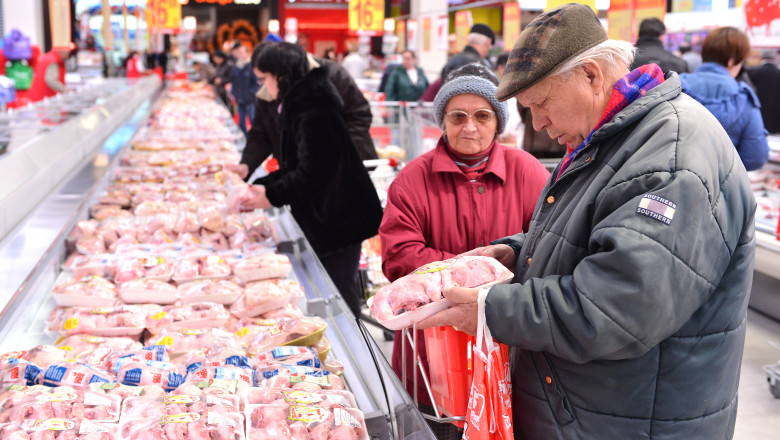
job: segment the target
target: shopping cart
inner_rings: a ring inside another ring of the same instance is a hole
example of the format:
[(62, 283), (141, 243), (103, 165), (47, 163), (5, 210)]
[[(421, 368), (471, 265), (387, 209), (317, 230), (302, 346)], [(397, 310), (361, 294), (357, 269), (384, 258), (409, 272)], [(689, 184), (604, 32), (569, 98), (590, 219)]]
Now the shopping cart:
[(442, 131), (436, 122), (432, 103), (422, 102), (416, 103), (408, 103), (406, 113), (408, 128), (408, 142), (406, 146), (409, 158), (414, 158), (434, 149), (442, 135)]
[[(767, 381), (768, 381), (771, 394), (776, 398), (780, 398), (780, 361), (779, 363), (764, 366), (763, 369), (767, 374)], [(780, 350), (780, 345), (777, 344), (771, 341), (767, 341), (768, 344), (777, 349)]]

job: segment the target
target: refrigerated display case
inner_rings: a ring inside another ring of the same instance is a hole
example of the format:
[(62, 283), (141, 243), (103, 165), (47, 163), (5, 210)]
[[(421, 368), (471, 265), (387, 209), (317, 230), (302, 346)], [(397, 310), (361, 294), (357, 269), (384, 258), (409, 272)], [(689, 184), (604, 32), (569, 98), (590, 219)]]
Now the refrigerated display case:
[[(132, 137), (142, 132), (153, 109), (156, 93), (151, 93), (141, 100), (125, 100), (125, 104), (109, 111), (102, 107), (96, 111), (109, 119), (123, 119), (111, 135), (99, 142), (97, 148), (87, 149), (80, 133), (57, 129), (50, 131), (62, 150), (79, 151), (80, 159), (73, 164), (60, 182), (51, 182), (41, 200), (0, 243), (0, 276), (3, 280), (0, 301), (0, 353), (26, 349), (53, 342), (57, 336), (46, 331), (46, 318), (55, 306), (51, 291), (68, 251), (66, 238), (78, 221), (89, 219), (89, 208), (96, 203), (102, 190), (112, 181), (121, 157), (129, 147)], [(343, 377), (365, 417), (371, 439), (434, 439), (433, 435), (424, 419), (392, 371), (391, 367), (363, 326), (353, 318), (351, 312), (322, 267), (300, 229), (286, 208), (268, 211), (279, 236), (278, 252), (288, 256), (293, 266), (293, 278), (303, 286), (305, 293), (305, 313), (323, 318), (329, 324), (324, 334), (332, 346), (331, 352), (344, 366)], [(2, 209), (6, 211), (13, 206), (3, 204)]]
[(751, 178), (759, 206), (756, 215), (756, 245), (755, 268), (753, 286), (750, 301), (750, 307), (780, 321), (780, 226), (777, 221), (780, 216), (780, 135), (769, 135), (770, 150), (769, 161), (760, 171), (751, 173)]

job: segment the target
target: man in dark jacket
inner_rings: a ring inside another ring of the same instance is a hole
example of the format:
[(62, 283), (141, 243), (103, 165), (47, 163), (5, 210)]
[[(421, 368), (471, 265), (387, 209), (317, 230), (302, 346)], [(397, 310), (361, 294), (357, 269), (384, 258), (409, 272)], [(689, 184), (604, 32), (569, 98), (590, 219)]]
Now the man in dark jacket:
[(239, 125), (244, 134), (247, 134), (246, 119), (248, 117), (250, 121), (254, 119), (255, 113), (255, 105), (254, 107), (255, 94), (259, 87), (256, 75), (253, 71), (249, 49), (241, 43), (236, 43), (233, 48), (233, 54), (236, 59), (236, 63), (230, 75), (231, 93), (235, 99), (238, 110)]
[(670, 71), (674, 71), (678, 73), (685, 73), (689, 71), (686, 62), (682, 59), (665, 50), (660, 37), (666, 32), (666, 28), (663, 22), (659, 18), (652, 17), (642, 21), (639, 30), (638, 39), (636, 43), (637, 50), (637, 54), (631, 66), (632, 70), (639, 66), (654, 63), (660, 66), (664, 72)]
[(633, 48), (629, 42), (610, 40), (591, 7), (571, 3), (542, 13), (521, 32), (496, 93), (499, 101), (514, 96), (533, 112), (535, 126), (568, 146), (569, 153), (554, 171), (536, 205), (528, 233), (500, 239), (492, 246), (476, 249), (470, 254), (495, 256), (514, 271), (513, 282), (484, 289), (451, 288), (442, 294), (458, 305), (424, 321), (418, 327), (452, 325), (473, 335), (481, 317), (495, 339), (510, 346), (514, 439), (566, 440), (570, 439), (723, 440), (733, 436), (737, 410), (737, 397), (755, 250), (754, 219), (756, 204), (746, 171), (726, 132), (704, 107), (681, 91), (679, 75), (649, 64), (629, 72)]
[(491, 69), (492, 67), (487, 59), (490, 50), (495, 41), (495, 35), (492, 29), (488, 26), (479, 22), (471, 27), (468, 37), (468, 45), (464, 48), (462, 52), (452, 57), (442, 70), (441, 78), (446, 78), (447, 74), (452, 71), (467, 64), (477, 62), (482, 64)]
[[(351, 77), (339, 64), (326, 60), (317, 59), (309, 56), (310, 68), (322, 66), (327, 69), (328, 77), (339, 93), (344, 103), (342, 113), (348, 128), (352, 140), (362, 160), (376, 159), (377, 155), (369, 131), (372, 118), (369, 104)], [(264, 87), (261, 87), (256, 96), (255, 105), (256, 112), (250, 128), (240, 164), (233, 169), (245, 179), (249, 178), (265, 159), (272, 155), (278, 159), (280, 146), (280, 134), (278, 126), (278, 114), (279, 102), (273, 99)], [(256, 47), (252, 55), (252, 63), (254, 67), (262, 50), (272, 43), (264, 42)]]
[(230, 75), (233, 68), (233, 64), (227, 54), (219, 50), (217, 50), (211, 55), (215, 65), (215, 76), (208, 82), (213, 84), (217, 95), (224, 104), (229, 108), (231, 107), (230, 102), (225, 89), (225, 85), (230, 82)]
[(752, 82), (755, 86), (755, 90), (761, 105), (761, 112), (765, 127), (770, 133), (780, 133), (780, 71), (776, 63), (777, 50), (773, 49), (765, 49), (761, 51), (762, 63), (760, 66), (748, 70), (748, 74)]

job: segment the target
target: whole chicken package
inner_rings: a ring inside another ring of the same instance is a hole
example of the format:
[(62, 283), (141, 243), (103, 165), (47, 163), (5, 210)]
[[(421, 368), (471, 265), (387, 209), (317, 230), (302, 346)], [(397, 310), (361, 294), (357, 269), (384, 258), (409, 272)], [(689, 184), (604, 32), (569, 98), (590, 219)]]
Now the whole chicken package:
[(63, 271), (58, 278), (52, 291), (52, 295), (57, 305), (66, 307), (77, 306), (110, 306), (115, 304), (117, 300), (117, 290), (114, 284), (105, 278), (95, 275), (91, 275), (80, 278), (75, 278)]
[(205, 302), (182, 305), (166, 306), (162, 308), (162, 311), (149, 315), (146, 325), (150, 332), (154, 333), (158, 333), (164, 328), (170, 329), (191, 328), (220, 327), (227, 322), (230, 317), (229, 313), (222, 304)]
[(0, 437), (4, 440), (117, 440), (118, 425), (107, 423), (99, 423), (88, 420), (76, 418), (67, 419), (63, 418), (51, 418), (49, 419), (28, 419), (18, 423), (12, 423), (0, 425)]
[(275, 404), (298, 405), (322, 406), (324, 401), (327, 406), (339, 405), (345, 408), (353, 408), (357, 409), (355, 398), (351, 392), (343, 390), (314, 390), (310, 391), (294, 390), (287, 388), (250, 388), (245, 390), (242, 394), (245, 406), (259, 404)]
[(234, 281), (228, 279), (220, 280), (206, 279), (182, 284), (178, 286), (178, 294), (180, 301), (184, 304), (199, 302), (211, 302), (226, 305), (233, 304), (238, 298), (244, 289)]
[(96, 336), (129, 336), (140, 335), (144, 330), (149, 308), (124, 305), (112, 307), (75, 307), (62, 309), (60, 314), (55, 311), (50, 322), (50, 329), (57, 331), (62, 335), (69, 335), (84, 333)]
[(284, 404), (250, 405), (246, 407), (247, 423), (247, 435), (250, 439), (257, 440), (298, 439), (325, 440), (350, 439), (369, 440), (363, 413), (358, 410), (323, 401), (319, 407), (299, 404)]
[(167, 282), (154, 279), (149, 279), (143, 278), (121, 283), (118, 290), (120, 299), (126, 304), (140, 304), (144, 303), (167, 304), (172, 304), (176, 302), (178, 298), (178, 289)]
[(514, 275), (494, 258), (479, 256), (461, 256), (446, 260), (434, 262), (421, 267), (409, 274), (379, 289), (374, 297), (369, 299), (369, 305), (372, 314), (381, 324), (389, 329), (398, 330), (407, 327), (454, 305), (443, 297), (442, 291), (451, 287), (483, 288), (498, 284), (509, 282)]
[(304, 295), (302, 288), (297, 282), (289, 279), (275, 279), (252, 282), (247, 284), (242, 294), (230, 308), (230, 313), (240, 318), (248, 318), (258, 316), (276, 309), (283, 308), (289, 304), (299, 301)]
[(118, 422), (122, 399), (119, 395), (115, 395), (75, 389), (64, 387), (59, 387), (57, 392), (44, 393), (18, 398), (11, 398), (4, 401), (0, 406), (0, 423), (19, 423), (28, 419), (49, 419), (54, 418), (63, 419), (84, 419), (99, 422)]
[(317, 317), (307, 317), (303, 318), (260, 319), (244, 318), (234, 324), (236, 333), (240, 338), (241, 343), (247, 347), (249, 353), (253, 355), (267, 351), (275, 347), (285, 345), (310, 346), (321, 340), (327, 325), (325, 321)]

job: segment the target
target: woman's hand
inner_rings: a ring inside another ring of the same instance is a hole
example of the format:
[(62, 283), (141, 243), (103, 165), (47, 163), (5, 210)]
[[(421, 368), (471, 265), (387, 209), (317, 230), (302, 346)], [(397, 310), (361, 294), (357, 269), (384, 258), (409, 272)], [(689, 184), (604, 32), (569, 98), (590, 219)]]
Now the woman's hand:
[(248, 172), (248, 165), (241, 163), (239, 164), (232, 164), (224, 165), (225, 169), (234, 173), (238, 175), (241, 179), (246, 179)]
[(265, 187), (258, 185), (250, 185), (250, 190), (254, 195), (254, 197), (248, 200), (241, 203), (240, 208), (243, 211), (252, 211), (256, 209), (266, 209), (272, 206), (266, 195)]
[(478, 317), (478, 307), (477, 300), (480, 288), (473, 288), (453, 287), (443, 291), (443, 296), (450, 301), (456, 304), (456, 306), (445, 310), (434, 315), (424, 320), (417, 324), (417, 328), (420, 329), (451, 325), (455, 330), (464, 332), (472, 336), (476, 336)]
[(459, 255), (466, 256), (482, 256), (493, 257), (510, 270), (514, 272), (517, 261), (517, 257), (514, 251), (510, 246), (503, 244), (499, 244), (495, 245), (491, 245), (477, 248)]

